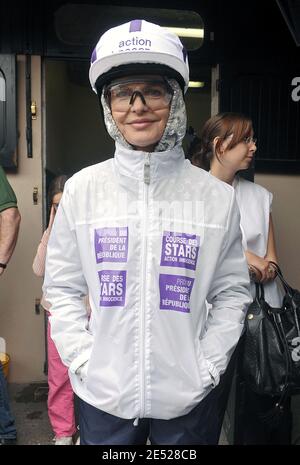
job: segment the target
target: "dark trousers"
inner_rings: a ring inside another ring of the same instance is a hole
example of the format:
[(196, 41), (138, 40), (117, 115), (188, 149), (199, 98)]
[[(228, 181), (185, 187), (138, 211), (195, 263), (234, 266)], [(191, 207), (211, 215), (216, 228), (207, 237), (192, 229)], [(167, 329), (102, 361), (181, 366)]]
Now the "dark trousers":
[(185, 415), (168, 420), (146, 418), (140, 419), (137, 426), (132, 425), (134, 420), (122, 419), (104, 412), (79, 399), (80, 445), (113, 445), (146, 444), (148, 437), (152, 445), (214, 445), (218, 444), (220, 434), (234, 370), (235, 356), (233, 356), (225, 373), (221, 378), (218, 386), (211, 391), (192, 411)]
[(5, 379), (1, 362), (0, 363), (0, 438), (9, 439), (16, 439), (16, 431), (14, 419), (10, 411), (8, 395), (6, 381)]
[(291, 399), (287, 398), (283, 407), (282, 414), (278, 417), (273, 418), (270, 414), (279, 398), (273, 398), (269, 396), (264, 396), (256, 394), (245, 386), (244, 387), (244, 402), (241, 429), (242, 444), (247, 445), (287, 445), (291, 444), (292, 424)]

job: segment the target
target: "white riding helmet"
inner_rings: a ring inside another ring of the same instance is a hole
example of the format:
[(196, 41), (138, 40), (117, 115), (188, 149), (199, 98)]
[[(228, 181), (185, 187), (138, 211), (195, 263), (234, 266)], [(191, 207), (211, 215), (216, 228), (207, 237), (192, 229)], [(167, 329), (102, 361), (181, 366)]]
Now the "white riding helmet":
[(186, 92), (188, 88), (189, 78), (189, 68), (186, 50), (177, 36), (165, 29), (155, 24), (142, 20), (134, 20), (110, 29), (102, 35), (92, 54), (89, 75), (90, 82), (93, 89), (96, 93), (100, 91), (104, 85), (115, 79), (128, 75), (139, 75), (147, 73), (156, 74), (163, 74), (168, 77), (175, 78), (179, 83), (183, 91)]

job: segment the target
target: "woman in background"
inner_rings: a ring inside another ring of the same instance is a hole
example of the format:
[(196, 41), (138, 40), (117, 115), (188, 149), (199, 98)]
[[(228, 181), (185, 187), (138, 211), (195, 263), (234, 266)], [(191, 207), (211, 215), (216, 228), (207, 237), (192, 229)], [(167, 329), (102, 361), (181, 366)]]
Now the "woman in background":
[[(257, 149), (253, 131), (252, 121), (244, 115), (233, 113), (223, 113), (212, 117), (205, 123), (192, 159), (193, 164), (210, 172), (214, 176), (232, 186), (235, 190), (237, 202), (240, 210), (241, 218), (240, 222), (243, 246), (248, 264), (250, 274), (256, 280), (264, 283), (265, 299), (271, 306), (280, 307), (282, 303), (282, 295), (281, 290), (274, 279), (276, 274), (271, 262), (278, 263), (275, 243), (274, 230), (271, 211), (273, 195), (264, 188), (239, 176), (238, 173), (249, 168)], [(268, 425), (264, 421), (264, 416), (274, 405), (274, 399), (267, 396), (260, 396), (247, 390), (245, 406), (245, 421), (243, 425), (243, 444), (290, 444), (291, 424), (290, 399), (288, 399), (285, 408), (285, 414), (278, 428)], [(228, 389), (223, 399), (225, 411), (231, 380)], [(253, 283), (251, 287), (253, 296), (255, 298), (255, 287)]]
[[(50, 335), (50, 323), (48, 318), (47, 336), (48, 356), (48, 383), (49, 387), (48, 400), (48, 413), (51, 425), (55, 435), (55, 445), (73, 445), (73, 436), (76, 431), (74, 408), (74, 394), (70, 382), (68, 374), (68, 369), (62, 362), (55, 345)], [(38, 277), (43, 277), (45, 272), (45, 262), (48, 242), (54, 220), (64, 188), (65, 183), (67, 179), (67, 175), (62, 175), (53, 179), (49, 187), (48, 200), (50, 207), (50, 217), (48, 226), (43, 235), (33, 262), (33, 271)], [(42, 296), (41, 304), (50, 317), (50, 305)]]

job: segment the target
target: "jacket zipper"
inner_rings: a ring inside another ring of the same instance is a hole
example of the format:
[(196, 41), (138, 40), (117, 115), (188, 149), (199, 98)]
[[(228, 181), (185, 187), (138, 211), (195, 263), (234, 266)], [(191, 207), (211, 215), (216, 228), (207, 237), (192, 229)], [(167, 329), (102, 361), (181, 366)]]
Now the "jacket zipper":
[(142, 238), (143, 242), (142, 247), (142, 269), (141, 292), (141, 303), (140, 326), (140, 384), (141, 388), (140, 393), (140, 418), (143, 418), (145, 414), (145, 347), (145, 318), (146, 304), (145, 306), (146, 298), (145, 294), (146, 286), (147, 255), (147, 243), (148, 209), (148, 195), (150, 180), (150, 153), (148, 153), (145, 158), (144, 167), (143, 199), (143, 221)]

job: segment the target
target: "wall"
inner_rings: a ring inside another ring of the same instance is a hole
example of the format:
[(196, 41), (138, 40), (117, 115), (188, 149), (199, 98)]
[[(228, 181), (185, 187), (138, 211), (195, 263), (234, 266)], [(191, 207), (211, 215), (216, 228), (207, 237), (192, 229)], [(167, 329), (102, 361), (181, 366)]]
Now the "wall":
[(300, 219), (299, 210), (300, 188), (300, 176), (286, 175), (277, 175), (255, 174), (255, 182), (263, 186), (273, 193), (273, 210), (272, 215), (274, 223), (276, 241), (279, 260), (284, 273), (291, 285), (300, 289)]
[[(32, 271), (32, 263), (42, 232), (42, 186), (41, 127), (42, 119), (40, 57), (32, 57), (32, 97), (37, 103), (38, 119), (33, 121), (33, 159), (27, 158), (26, 138), (25, 99), (25, 57), (18, 57), (17, 63), (18, 83), (18, 129), (19, 133), (18, 154), (18, 174), (9, 175), (8, 178), (17, 196), (19, 208), (22, 218), (18, 242), (15, 251), (7, 269), (0, 280), (0, 336), (6, 339), (7, 351), (11, 357), (9, 381), (14, 382), (28, 382), (44, 380), (43, 367), (45, 358), (44, 341), (44, 315), (42, 311), (39, 315), (35, 315), (35, 299), (41, 295), (41, 279), (36, 278)], [(39, 191), (39, 200), (38, 205), (33, 205), (32, 195), (34, 186), (37, 186)]]

